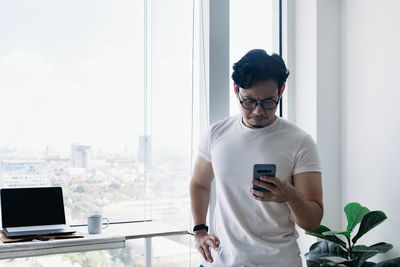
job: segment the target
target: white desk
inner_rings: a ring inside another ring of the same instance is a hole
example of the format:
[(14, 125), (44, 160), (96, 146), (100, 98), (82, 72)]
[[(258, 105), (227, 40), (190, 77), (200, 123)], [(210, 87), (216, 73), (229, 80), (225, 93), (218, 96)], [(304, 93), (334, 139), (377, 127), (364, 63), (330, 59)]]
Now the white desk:
[[(108, 228), (101, 230), (103, 231), (101, 235), (106, 234), (111, 234), (115, 236), (123, 236), (127, 239), (148, 238), (159, 236), (179, 235), (183, 235), (188, 234), (187, 230), (180, 227), (173, 226), (159, 222), (153, 221), (147, 222), (137, 222), (131, 223), (111, 224)], [(87, 229), (86, 225), (82, 227), (76, 227), (78, 233), (80, 233), (84, 235), (88, 235)]]
[(112, 224), (100, 234), (93, 235), (89, 235), (86, 226), (76, 227), (77, 233), (84, 235), (84, 238), (65, 239), (59, 240), (39, 241), (35, 241), (16, 243), (4, 243), (0, 242), (0, 259), (5, 259), (27, 257), (47, 255), (54, 254), (100, 250), (116, 249), (125, 247), (125, 240), (130, 239), (145, 238), (146, 242), (146, 266), (151, 266), (151, 237), (159, 236), (178, 235), (183, 235), (188, 234), (187, 230), (178, 227), (172, 226), (158, 222), (151, 221), (151, 222), (126, 223), (116, 224)]

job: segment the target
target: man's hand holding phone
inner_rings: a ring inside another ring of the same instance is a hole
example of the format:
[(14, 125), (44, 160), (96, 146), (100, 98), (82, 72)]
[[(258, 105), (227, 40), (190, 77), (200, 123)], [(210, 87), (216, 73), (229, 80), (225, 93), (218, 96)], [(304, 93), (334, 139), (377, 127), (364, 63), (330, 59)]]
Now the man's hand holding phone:
[(217, 251), (218, 251), (220, 242), (218, 238), (214, 235), (210, 235), (206, 230), (199, 230), (194, 233), (195, 239), (196, 247), (206, 261), (212, 263), (213, 261), (210, 250), (210, 247)]
[(294, 186), (288, 182), (282, 180), (275, 177), (276, 170), (276, 166), (273, 164), (255, 164), (254, 166), (253, 177), (252, 181), (253, 187), (249, 189), (253, 198), (260, 201), (266, 202), (270, 202), (285, 203), (293, 201), (300, 197), (298, 192)]

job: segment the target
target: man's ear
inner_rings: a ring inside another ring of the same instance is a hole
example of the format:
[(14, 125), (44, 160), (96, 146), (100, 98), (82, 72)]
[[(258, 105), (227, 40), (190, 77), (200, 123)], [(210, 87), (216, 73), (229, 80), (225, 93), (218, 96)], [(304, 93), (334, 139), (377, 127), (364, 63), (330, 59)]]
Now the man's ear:
[(286, 85), (285, 84), (281, 87), (280, 92), (279, 98), (280, 97), (281, 97), (284, 91), (285, 91)]
[(239, 89), (239, 87), (235, 84), (237, 83), (233, 82), (234, 90), (236, 97), (238, 97)]

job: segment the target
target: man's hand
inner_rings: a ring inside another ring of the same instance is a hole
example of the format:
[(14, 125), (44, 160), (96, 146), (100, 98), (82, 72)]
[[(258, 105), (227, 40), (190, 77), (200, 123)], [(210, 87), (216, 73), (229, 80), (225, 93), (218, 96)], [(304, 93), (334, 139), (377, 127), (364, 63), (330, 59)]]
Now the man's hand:
[(196, 247), (199, 251), (205, 260), (211, 263), (213, 262), (213, 259), (211, 255), (210, 248), (211, 247), (217, 251), (219, 247), (219, 240), (215, 235), (211, 235), (205, 230), (199, 230), (194, 233), (195, 239)]
[(268, 177), (264, 176), (260, 177), (261, 181), (253, 179), (251, 183), (268, 190), (271, 192), (264, 192), (252, 189), (249, 190), (253, 194), (253, 198), (260, 201), (269, 202), (286, 203), (291, 211), (292, 214), (297, 225), (303, 229), (311, 232), (319, 227), (323, 215), (322, 192), (321, 172), (305, 172), (293, 176), (294, 186), (288, 182), (272, 177)]
[(260, 180), (254, 179), (252, 180), (252, 184), (256, 185), (265, 189), (269, 190), (271, 192), (265, 192), (257, 190), (251, 188), (250, 191), (254, 199), (261, 201), (268, 202), (287, 203), (292, 202), (297, 200), (300, 196), (296, 189), (293, 185), (288, 182), (279, 179), (275, 177), (261, 176)]

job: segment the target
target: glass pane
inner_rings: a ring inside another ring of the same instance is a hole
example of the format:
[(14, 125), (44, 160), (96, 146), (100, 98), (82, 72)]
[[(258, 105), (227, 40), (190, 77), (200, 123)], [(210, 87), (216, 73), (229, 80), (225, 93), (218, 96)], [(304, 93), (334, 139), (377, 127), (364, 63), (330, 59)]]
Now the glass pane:
[[(278, 0), (251, 0), (247, 1), (235, 0), (230, 0), (230, 73), (232, 73), (232, 65), (236, 62), (250, 50), (252, 49), (259, 48), (266, 50), (268, 54), (279, 53), (279, 2)], [(233, 86), (230, 86), (230, 115), (236, 114), (240, 113), (238, 101), (235, 96)]]
[[(192, 31), (192, 1), (152, 1), (149, 23), (150, 47), (148, 62), (151, 66), (151, 83), (147, 86), (151, 107), (144, 109), (144, 6), (142, 1), (120, 1), (116, 3), (104, 0), (95, 4), (88, 2), (54, 3), (50, 1), (23, 2), (5, 2), (0, 12), (1, 31), (2, 41), (0, 45), (1, 118), (8, 131), (0, 131), (1, 146), (2, 174), (2, 187), (62, 185), (64, 190), (67, 217), (70, 223), (83, 223), (88, 214), (100, 212), (113, 221), (168, 218), (189, 223), (188, 196), (187, 189), (190, 172), (192, 94), (191, 89)], [(145, 159), (144, 146), (149, 153)]]
[(150, 109), (151, 126), (149, 130), (150, 138), (149, 163), (147, 173), (149, 181), (149, 188), (147, 192), (147, 198), (152, 204), (151, 219), (157, 220), (168, 221), (188, 227), (190, 216), (189, 196), (188, 192), (191, 169), (192, 103), (192, 36), (193, 10), (192, 1), (173, 0), (169, 1), (159, 0), (153, 0), (151, 10), (151, 100)]
[[(192, 101), (192, 34), (193, 12), (192, 1), (179, 0), (167, 1), (158, 0), (148, 1), (148, 11), (145, 17), (145, 1), (59, 1), (40, 0), (35, 2), (23, 1), (3, 1), (0, 5), (0, 118), (5, 130), (0, 131), (0, 187), (62, 186), (68, 224), (83, 224), (89, 214), (101, 213), (112, 221), (121, 221), (150, 219), (168, 221), (187, 227), (190, 223), (190, 212), (188, 188), (191, 169)], [(129, 248), (122, 250), (100, 251), (1, 261), (0, 265), (38, 266), (94, 266), (99, 262), (109, 262), (108, 266), (144, 266), (144, 239), (127, 242)], [(154, 238), (154, 262), (162, 266), (187, 266), (190, 261), (190, 242), (181, 238)]]
[(36, 1), (3, 1), (0, 10), (0, 83), (2, 87), (0, 93), (0, 119), (7, 130), (0, 131), (0, 157), (2, 169), (1, 187), (38, 186), (63, 186), (67, 219), (72, 224), (85, 222), (88, 214), (102, 213), (114, 221), (144, 219), (143, 196), (143, 171), (138, 163), (139, 137), (143, 131), (143, 41), (143, 1), (57, 1), (40, 0)]

